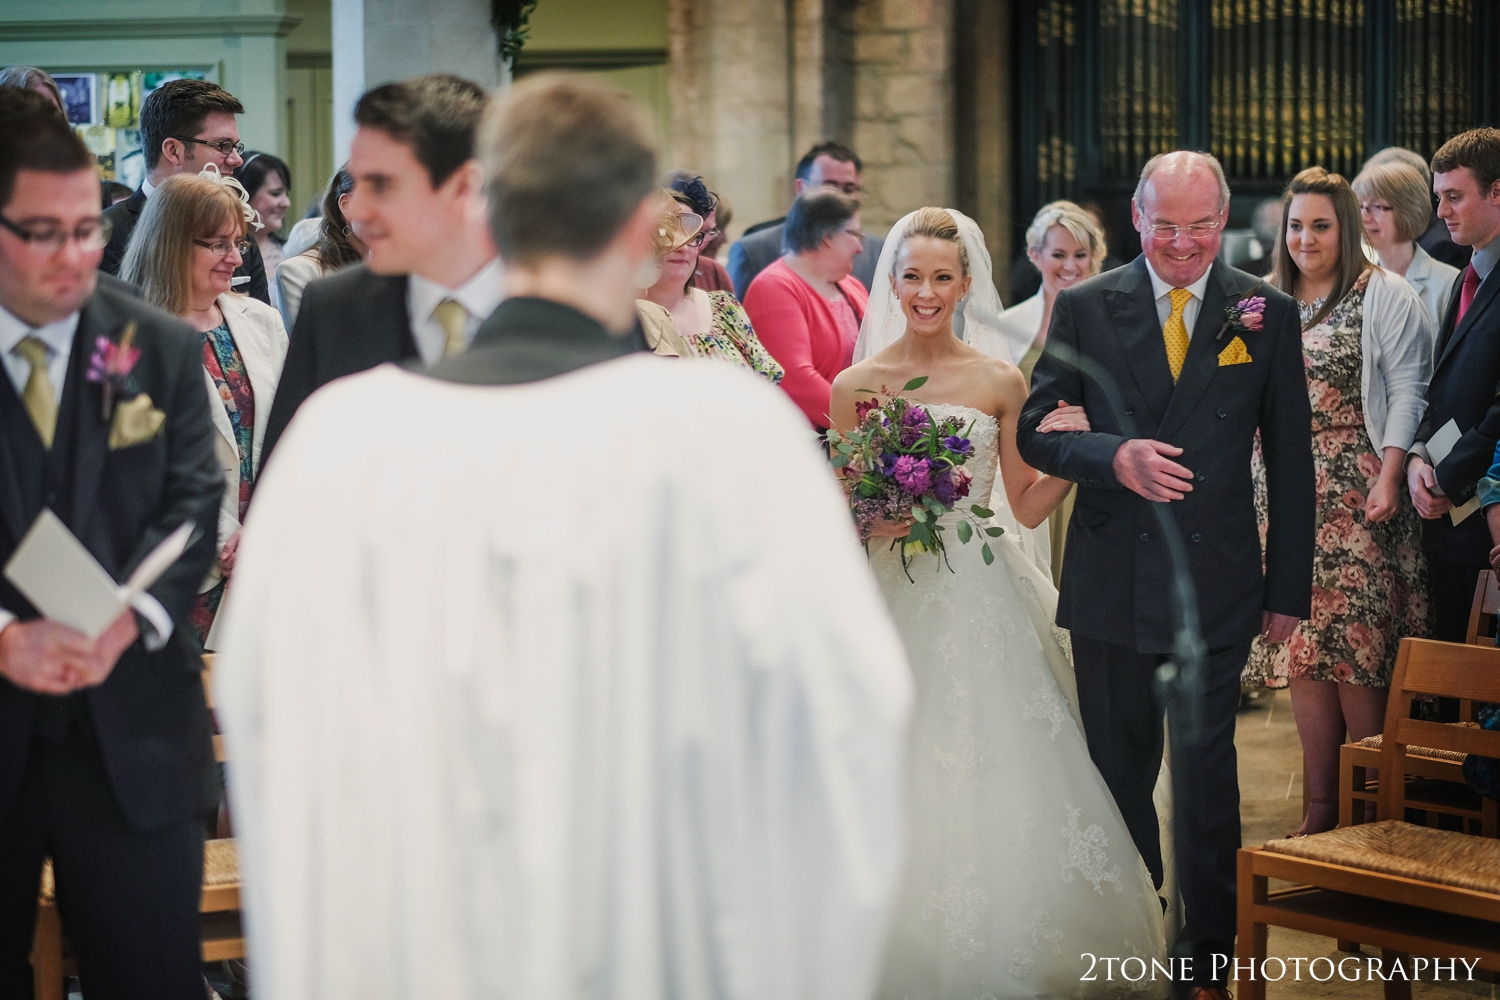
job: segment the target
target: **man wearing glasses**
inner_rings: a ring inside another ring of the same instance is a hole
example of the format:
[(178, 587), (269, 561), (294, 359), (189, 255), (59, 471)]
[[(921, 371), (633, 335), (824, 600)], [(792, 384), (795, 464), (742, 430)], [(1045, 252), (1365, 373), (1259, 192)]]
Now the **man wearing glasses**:
[[(224, 484), (215, 456), (198, 336), (190, 327), (129, 295), (96, 285), (98, 263), (111, 229), (101, 215), (94, 157), (42, 96), (0, 86), (0, 555), (3, 566), (44, 509), (53, 512), (112, 577), (122, 581), (165, 536), (188, 520), (207, 528), (164, 575), (95, 639), (42, 615), (8, 579), (0, 576), (0, 997), (32, 996), (31, 948), (44, 858), (52, 858), (58, 905), (88, 996), (203, 1000), (199, 905), (203, 867), (203, 817), (217, 801), (217, 773), (195, 646), (182, 622), (214, 557), (214, 527)], [(89, 371), (106, 352), (122, 357), (118, 378), (90, 379)]]
[[(1136, 261), (1059, 292), (1046, 343), (1016, 435), (1021, 456), (1036, 469), (1079, 483), (1061, 577), (1057, 624), (1071, 630), (1080, 713), (1091, 752), (1159, 889), (1165, 873), (1153, 793), (1162, 758), (1164, 702), (1156, 695), (1155, 672), (1171, 659), (1181, 623), (1172, 595), (1177, 571), (1159, 514), (1169, 509), (1196, 599), (1203, 655), (1198, 681), (1172, 706), (1170, 723), (1176, 865), (1185, 917), (1173, 954), (1193, 960), (1190, 982), (1176, 983), (1182, 1000), (1226, 1000), (1226, 960), (1236, 937), (1236, 853), (1241, 841), (1234, 731), (1241, 673), (1253, 641), (1284, 643), (1310, 611), (1316, 512), (1309, 401), (1297, 308), (1293, 298), (1217, 260), (1231, 194), (1218, 161), (1205, 154), (1180, 151), (1155, 156), (1144, 166), (1131, 207), (1143, 254)], [(1091, 431), (1038, 433), (1038, 425), (1062, 400), (1085, 407)], [(1258, 430), (1266, 471), (1264, 571), (1250, 460)]]
[[(127, 245), (147, 200), (165, 179), (179, 173), (198, 173), (210, 162), (226, 177), (242, 164), (244, 144), (240, 141), (236, 117), (245, 110), (239, 100), (209, 81), (184, 79), (167, 82), (147, 97), (140, 111), (140, 131), (147, 172), (146, 180), (130, 198), (105, 210), (114, 228), (101, 265), (102, 271), (117, 276)], [(234, 288), (270, 305), (267, 278), (260, 253), (254, 240), (236, 273)]]
[[(863, 162), (853, 150), (835, 141), (827, 141), (812, 147), (796, 165), (793, 195), (801, 195), (805, 190), (830, 187), (858, 201), (862, 200), (863, 190), (860, 183)], [(782, 236), (786, 219), (782, 218), (750, 227), (739, 241), (731, 246), (728, 267), (737, 297), (743, 300), (753, 279), (763, 270), (782, 255)], [(862, 248), (855, 261), (852, 273), (869, 292), (883, 245), (881, 236), (864, 235)]]

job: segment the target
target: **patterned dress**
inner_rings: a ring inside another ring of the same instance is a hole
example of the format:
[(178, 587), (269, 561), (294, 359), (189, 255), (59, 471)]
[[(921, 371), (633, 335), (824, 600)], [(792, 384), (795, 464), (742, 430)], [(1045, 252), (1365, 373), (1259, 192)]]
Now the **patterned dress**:
[[(209, 374), (227, 411), (241, 458), (238, 503), (238, 517), (243, 523), (253, 487), (253, 472), (254, 394), (244, 363), (227, 325), (222, 324), (203, 334), (203, 356), (205, 368)], [(189, 614), (189, 621), (200, 644), (205, 643), (224, 596), (227, 580), (221, 579), (212, 589), (199, 595)]]
[[(1382, 524), (1367, 524), (1362, 512), (1369, 492), (1377, 480), (1382, 462), (1366, 431), (1361, 392), (1363, 289), (1349, 292), (1320, 324), (1303, 332), (1304, 358), (1312, 407), (1312, 433), (1317, 511), (1311, 620), (1301, 622), (1289, 642), (1269, 647), (1256, 639), (1243, 675), (1247, 683), (1286, 688), (1290, 678), (1339, 681), (1369, 687), (1389, 687), (1400, 638), (1430, 636), (1431, 616), (1418, 517), (1403, 488), (1397, 515)], [(1264, 468), (1257, 445), (1254, 463), (1257, 511), (1263, 543), (1268, 525)]]
[(731, 293), (723, 291), (707, 292), (710, 301), (712, 318), (709, 328), (701, 334), (687, 338), (691, 348), (697, 357), (716, 357), (747, 368), (768, 379), (774, 384), (779, 384), (784, 376), (784, 369), (763, 346), (753, 329), (744, 309)]

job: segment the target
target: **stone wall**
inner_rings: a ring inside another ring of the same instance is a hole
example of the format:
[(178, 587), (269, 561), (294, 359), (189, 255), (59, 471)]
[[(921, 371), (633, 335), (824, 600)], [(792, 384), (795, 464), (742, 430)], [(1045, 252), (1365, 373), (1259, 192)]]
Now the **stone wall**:
[(952, 206), (954, 190), (952, 0), (863, 0), (844, 13), (853, 41), (855, 108), (849, 139), (864, 161), (865, 209), (861, 216), (866, 228), (877, 233), (904, 214), (925, 204)]
[(735, 206), (734, 235), (750, 224), (782, 215), (792, 195), (792, 172), (797, 158), (814, 143), (832, 137), (852, 144), (865, 162), (866, 209), (861, 220), (871, 232), (881, 232), (907, 211), (925, 204), (952, 204), (954, 190), (952, 0), (670, 0), (668, 24), (674, 143), (668, 158), (672, 165), (698, 168)]

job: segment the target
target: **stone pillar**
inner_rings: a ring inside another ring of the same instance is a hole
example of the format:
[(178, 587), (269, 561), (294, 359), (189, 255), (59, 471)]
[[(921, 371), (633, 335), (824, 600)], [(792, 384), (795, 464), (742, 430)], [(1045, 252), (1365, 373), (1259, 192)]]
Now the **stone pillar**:
[(879, 233), (909, 211), (924, 205), (952, 206), (954, 194), (953, 91), (953, 0), (871, 0), (853, 7), (847, 16), (852, 23), (855, 103), (851, 143), (864, 161), (865, 208), (861, 220), (867, 231)]
[(351, 110), (361, 94), (380, 84), (433, 72), (450, 72), (492, 89), (502, 80), (495, 33), (490, 22), (489, 0), (332, 0), (335, 160), (341, 164), (347, 157), (354, 130)]

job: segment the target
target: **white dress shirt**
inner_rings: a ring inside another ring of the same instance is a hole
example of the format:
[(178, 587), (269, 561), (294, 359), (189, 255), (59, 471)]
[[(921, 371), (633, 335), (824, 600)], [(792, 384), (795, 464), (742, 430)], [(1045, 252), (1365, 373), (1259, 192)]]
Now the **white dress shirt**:
[[(14, 350), (25, 337), (34, 337), (46, 344), (48, 355), (48, 373), (57, 405), (61, 408), (69, 361), (80, 315), (77, 311), (62, 320), (39, 328), (33, 328), (0, 306), (0, 354), (3, 358), (6, 371), (18, 397), (24, 394), (25, 386), (31, 375), (31, 365)], [(132, 606), (140, 615), (143, 622), (142, 637), (148, 650), (155, 651), (163, 646), (172, 633), (174, 621), (155, 598), (142, 592), (132, 602)], [(0, 631), (10, 624), (17, 616), (0, 607)]]
[[(1198, 317), (1212, 269), (1211, 264), (1199, 279), (1186, 287), (1192, 296), (1184, 307), (1183, 319), (1190, 340)], [(1146, 265), (1151, 282), (1160, 324), (1164, 328), (1172, 309), (1170, 294), (1175, 286), (1169, 285), (1158, 276), (1148, 259)]]
[(466, 346), (471, 342), (479, 327), (504, 298), (501, 263), (498, 256), (479, 270), (471, 279), (458, 289), (450, 289), (416, 274), (408, 275), (407, 304), (409, 322), (418, 352), (425, 364), (433, 364), (443, 357), (447, 336), (442, 326), (433, 315), (435, 308), (446, 299), (454, 299), (464, 306), (468, 313), (465, 335)]

